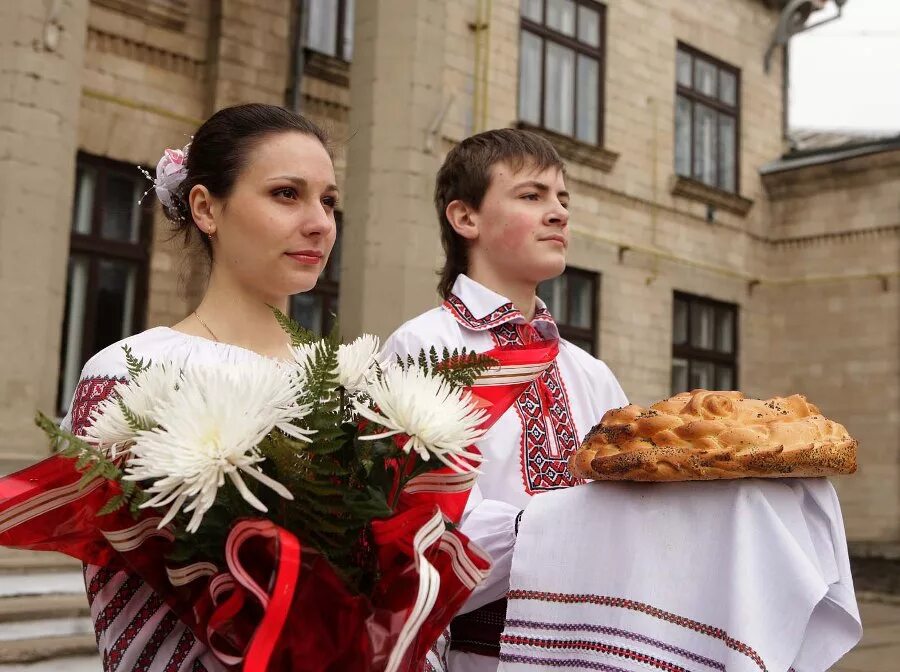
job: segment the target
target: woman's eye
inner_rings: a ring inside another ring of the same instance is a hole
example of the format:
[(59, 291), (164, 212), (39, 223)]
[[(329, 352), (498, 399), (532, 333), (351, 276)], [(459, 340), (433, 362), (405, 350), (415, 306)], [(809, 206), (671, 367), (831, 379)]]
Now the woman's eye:
[(337, 207), (337, 203), (338, 201), (336, 197), (332, 196), (327, 196), (322, 199), (322, 203), (328, 208), (333, 209)]
[(280, 188), (274, 191), (273, 195), (280, 197), (291, 199), (296, 199), (297, 193), (295, 189), (291, 187), (283, 187), (285, 188)]

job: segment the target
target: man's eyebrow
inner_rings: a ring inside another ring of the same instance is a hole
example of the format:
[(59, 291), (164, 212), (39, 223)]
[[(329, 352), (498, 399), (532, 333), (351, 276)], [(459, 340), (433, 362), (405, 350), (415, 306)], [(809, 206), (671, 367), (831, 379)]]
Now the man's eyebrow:
[[(525, 187), (531, 187), (543, 193), (547, 193), (551, 191), (550, 187), (546, 184), (541, 182), (531, 180), (533, 181), (525, 181), (514, 185), (513, 189), (517, 189)], [(562, 190), (557, 193), (557, 197), (562, 197), (569, 198), (570, 196), (569, 192), (565, 190)]]

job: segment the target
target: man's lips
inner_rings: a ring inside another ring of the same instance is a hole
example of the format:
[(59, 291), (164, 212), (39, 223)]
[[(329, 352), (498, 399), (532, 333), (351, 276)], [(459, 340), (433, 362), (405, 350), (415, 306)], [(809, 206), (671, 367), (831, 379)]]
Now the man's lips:
[(552, 242), (557, 243), (567, 248), (568, 242), (565, 236), (561, 235), (552, 235), (547, 237), (540, 239), (542, 243), (543, 242)]

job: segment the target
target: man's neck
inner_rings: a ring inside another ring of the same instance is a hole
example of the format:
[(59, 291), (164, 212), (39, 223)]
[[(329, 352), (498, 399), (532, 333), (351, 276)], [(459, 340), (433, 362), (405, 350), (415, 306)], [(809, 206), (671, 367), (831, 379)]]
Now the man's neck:
[(509, 299), (520, 312), (529, 323), (533, 319), (536, 309), (536, 286), (530, 283), (501, 278), (489, 269), (469, 267), (467, 275), (470, 279), (499, 294)]

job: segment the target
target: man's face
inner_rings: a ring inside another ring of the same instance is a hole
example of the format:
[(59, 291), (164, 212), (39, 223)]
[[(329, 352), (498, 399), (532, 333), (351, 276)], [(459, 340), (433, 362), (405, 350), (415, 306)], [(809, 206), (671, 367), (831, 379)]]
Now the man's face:
[(565, 268), (569, 233), (567, 224), (569, 195), (566, 189), (562, 171), (554, 167), (542, 170), (527, 161), (519, 171), (513, 171), (505, 162), (492, 166), (490, 185), (479, 209), (471, 214), (472, 221), (476, 224), (477, 236), (471, 243), (471, 253), (479, 256), (495, 275), (511, 281), (537, 284), (561, 274)]

